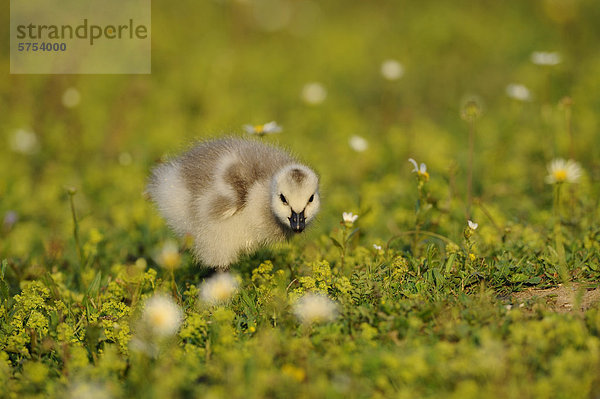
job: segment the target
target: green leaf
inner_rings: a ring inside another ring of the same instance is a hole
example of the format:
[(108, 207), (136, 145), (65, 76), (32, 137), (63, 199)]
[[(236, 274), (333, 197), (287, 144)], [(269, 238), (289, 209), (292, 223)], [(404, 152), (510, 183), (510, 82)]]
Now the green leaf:
[(99, 291), (101, 280), (101, 271), (98, 271), (93, 281), (91, 282), (89, 288), (88, 286), (87, 295), (90, 297), (96, 297)]
[(0, 268), (0, 280), (4, 280), (5, 272), (8, 265), (8, 261), (5, 259), (3, 259)]
[(518, 283), (523, 282), (528, 280), (528, 276), (526, 274), (522, 273), (517, 273), (510, 277), (510, 281), (514, 283)]
[(332, 243), (343, 251), (344, 248), (343, 247), (334, 237), (330, 236), (329, 238), (331, 239)]
[(448, 257), (445, 267), (445, 272), (449, 274), (452, 269), (453, 265), (456, 258), (456, 254), (454, 253)]
[(254, 321), (254, 316), (258, 314), (259, 312), (256, 306), (256, 301), (251, 298), (248, 294), (246, 290), (241, 290), (240, 293), (240, 297), (244, 306), (246, 315), (248, 319)]
[(436, 286), (440, 286), (444, 284), (445, 279), (442, 273), (441, 274), (438, 268), (433, 268), (432, 271), (434, 279), (435, 284)]
[(527, 284), (531, 284), (533, 285), (537, 284), (541, 282), (541, 278), (538, 276), (537, 276), (529, 278), (526, 282)]
[(10, 297), (10, 293), (8, 284), (5, 282), (4, 278), (6, 269), (8, 265), (7, 259), (3, 259), (0, 268), (0, 302), (4, 302), (4, 301), (9, 299)]
[(45, 285), (49, 288), (53, 298), (56, 299), (60, 299), (60, 291), (58, 286), (52, 277), (50, 273), (50, 272), (47, 271), (42, 277), (42, 279)]
[(85, 342), (87, 343), (88, 349), (92, 352), (96, 351), (97, 344), (101, 341), (102, 335), (102, 328), (94, 325), (89, 325), (85, 331)]
[(346, 242), (349, 242), (354, 235), (361, 229), (359, 228), (355, 228), (348, 236), (346, 240)]
[(10, 297), (9, 288), (7, 284), (4, 280), (0, 280), (0, 302), (4, 302), (4, 301), (9, 299)]

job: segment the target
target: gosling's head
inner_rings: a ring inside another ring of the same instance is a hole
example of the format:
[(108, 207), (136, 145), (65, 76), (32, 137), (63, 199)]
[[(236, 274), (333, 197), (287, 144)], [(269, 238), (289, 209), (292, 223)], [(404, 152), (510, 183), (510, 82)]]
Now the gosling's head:
[(307, 224), (311, 221), (318, 212), (320, 206), (319, 187), (319, 183), (317, 175), (310, 169), (304, 165), (296, 164), (292, 164), (286, 166), (274, 176), (271, 189), (271, 207), (274, 214), (283, 225), (286, 226), (296, 233), (302, 232)]

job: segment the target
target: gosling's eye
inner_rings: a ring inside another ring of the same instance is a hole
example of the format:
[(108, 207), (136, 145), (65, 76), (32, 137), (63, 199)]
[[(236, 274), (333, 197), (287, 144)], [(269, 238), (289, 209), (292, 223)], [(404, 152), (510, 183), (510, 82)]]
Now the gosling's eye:
[(312, 195), (311, 196), (308, 201), (309, 203), (312, 202), (313, 202), (314, 198), (314, 194)]
[(280, 194), (280, 201), (281, 199), (282, 203), (287, 204), (287, 201), (284, 195), (282, 194)]

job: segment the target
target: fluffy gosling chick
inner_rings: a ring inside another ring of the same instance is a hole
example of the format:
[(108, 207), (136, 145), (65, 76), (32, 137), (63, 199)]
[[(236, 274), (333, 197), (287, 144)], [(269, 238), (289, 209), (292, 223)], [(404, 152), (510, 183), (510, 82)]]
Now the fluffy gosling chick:
[(308, 167), (300, 163), (285, 151), (253, 140), (228, 138), (200, 143), (182, 155), (154, 168), (148, 186), (148, 192), (171, 228), (180, 235), (190, 234), (194, 239), (194, 254), (198, 260), (210, 267), (225, 269), (243, 253), (250, 253), (260, 246), (291, 238), (292, 234), (302, 232), (318, 212), (320, 205), (318, 176)]

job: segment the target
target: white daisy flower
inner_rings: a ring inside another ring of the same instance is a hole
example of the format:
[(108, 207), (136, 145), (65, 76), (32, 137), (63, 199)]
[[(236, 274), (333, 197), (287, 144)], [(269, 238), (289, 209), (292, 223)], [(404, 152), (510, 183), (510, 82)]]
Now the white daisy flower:
[(14, 134), (10, 142), (10, 148), (15, 152), (27, 155), (35, 154), (39, 149), (40, 145), (37, 136), (34, 132), (28, 130), (22, 129), (18, 129)]
[(65, 91), (62, 96), (62, 104), (67, 108), (73, 108), (77, 106), (80, 102), (81, 101), (81, 97), (80, 92), (75, 88), (71, 87), (66, 90)]
[(506, 86), (506, 93), (509, 97), (517, 100), (526, 102), (527, 101), (531, 101), (531, 94), (528, 88), (524, 85), (515, 83), (512, 83)]
[(536, 51), (531, 54), (531, 62), (537, 65), (549, 66), (553, 66), (558, 64), (562, 62), (562, 58), (559, 52), (548, 52)]
[(359, 215), (355, 215), (351, 212), (343, 212), (343, 221), (348, 227), (352, 226), (357, 219)]
[(551, 161), (547, 168), (549, 174), (545, 177), (545, 182), (549, 184), (557, 184), (565, 182), (572, 183), (577, 183), (582, 174), (582, 170), (579, 164), (573, 160), (566, 160), (559, 158)]
[(408, 161), (413, 164), (414, 168), (411, 172), (415, 172), (418, 174), (422, 174), (427, 173), (427, 168), (425, 163), (421, 163), (420, 167), (415, 160), (411, 158), (409, 158)]
[(247, 125), (249, 124), (243, 126), (246, 133), (255, 135), (262, 136), (266, 134), (273, 134), (282, 132), (282, 127), (275, 122), (276, 121), (272, 121), (261, 125)]
[(474, 223), (473, 221), (469, 220), (468, 221), (468, 227), (472, 230), (476, 230), (478, 227), (478, 223)]
[(174, 302), (172, 298), (163, 294), (157, 294), (146, 301), (142, 316), (142, 320), (145, 324), (155, 335), (163, 337), (174, 335), (178, 331), (183, 319), (183, 313), (179, 306)]
[(73, 399), (110, 399), (113, 397), (110, 393), (106, 386), (98, 382), (86, 381), (82, 380), (74, 383), (69, 387), (68, 398)]
[(175, 241), (169, 240), (164, 243), (161, 250), (156, 259), (158, 264), (163, 267), (167, 269), (176, 269), (180, 265), (181, 261), (181, 257), (177, 243)]
[(203, 301), (212, 304), (224, 303), (231, 299), (237, 291), (239, 284), (238, 280), (234, 276), (229, 273), (218, 273), (204, 281), (200, 287), (200, 296)]
[(383, 62), (381, 66), (381, 75), (386, 79), (391, 81), (396, 80), (402, 77), (404, 73), (404, 68), (402, 64), (396, 60), (388, 59)]
[(421, 163), (420, 166), (418, 164), (414, 159), (410, 158), (408, 160), (413, 166), (414, 167), (411, 173), (417, 173), (418, 179), (422, 179), (426, 181), (429, 179), (429, 175), (427, 171), (427, 167), (425, 163)]
[(349, 144), (352, 149), (357, 152), (363, 152), (368, 149), (368, 143), (366, 139), (357, 135), (352, 135), (349, 140)]
[(326, 296), (321, 294), (307, 293), (298, 299), (293, 305), (293, 311), (297, 318), (304, 324), (318, 323), (332, 321), (337, 317), (337, 307), (336, 303)]
[(327, 96), (327, 92), (323, 85), (317, 82), (313, 82), (305, 85), (302, 90), (301, 96), (304, 101), (308, 104), (312, 105), (316, 105), (320, 104), (325, 100)]

